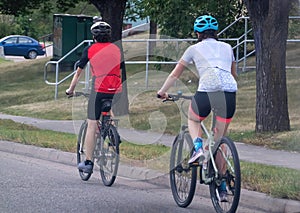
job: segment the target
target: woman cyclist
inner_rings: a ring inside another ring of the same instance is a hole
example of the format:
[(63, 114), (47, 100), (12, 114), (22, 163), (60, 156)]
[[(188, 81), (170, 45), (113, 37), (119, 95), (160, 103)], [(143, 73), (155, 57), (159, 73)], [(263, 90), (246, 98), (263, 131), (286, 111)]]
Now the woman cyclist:
[[(225, 134), (235, 112), (236, 101), (237, 81), (236, 65), (232, 47), (228, 44), (217, 40), (218, 21), (213, 17), (208, 15), (204, 15), (197, 18), (194, 23), (194, 30), (198, 39), (197, 43), (187, 48), (177, 65), (172, 71), (161, 88), (157, 93), (163, 98), (168, 98), (167, 90), (171, 87), (180, 76), (190, 62), (194, 64), (199, 74), (199, 81), (198, 88), (191, 102), (189, 109), (188, 125), (190, 133), (194, 143), (194, 151), (189, 163), (200, 162), (205, 159), (203, 149), (202, 130), (200, 124), (209, 114), (213, 108), (216, 115), (215, 138), (216, 140)], [(219, 188), (220, 198), (222, 202), (227, 202), (226, 182), (222, 182)], [(226, 168), (223, 161), (217, 160), (218, 167), (221, 172), (225, 173)]]
[(92, 86), (91, 93), (89, 98), (87, 114), (88, 117), (87, 122), (88, 124), (85, 141), (86, 149), (86, 160), (78, 164), (78, 169), (86, 173), (93, 173), (93, 154), (95, 147), (95, 135), (97, 126), (97, 122), (100, 118), (103, 99), (112, 99), (116, 93), (120, 93), (122, 89), (120, 65), (121, 61), (121, 56), (120, 49), (114, 44), (110, 42), (111, 38), (111, 26), (105, 22), (101, 21), (98, 21), (91, 26), (91, 30), (95, 43), (84, 49), (75, 74), (71, 82), (70, 87), (65, 91), (68, 96), (72, 95), (82, 72), (87, 63), (90, 62), (90, 66), (92, 77)]

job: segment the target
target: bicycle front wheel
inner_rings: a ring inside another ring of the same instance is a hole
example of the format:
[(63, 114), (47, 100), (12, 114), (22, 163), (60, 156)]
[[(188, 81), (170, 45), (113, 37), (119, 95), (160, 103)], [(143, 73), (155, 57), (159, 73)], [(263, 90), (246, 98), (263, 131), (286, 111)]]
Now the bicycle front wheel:
[[(236, 212), (238, 205), (240, 197), (241, 183), (241, 179), (240, 164), (238, 154), (235, 145), (232, 140), (227, 137), (222, 137), (220, 141), (216, 145), (214, 148), (214, 160), (216, 164), (218, 170), (218, 174), (216, 178), (214, 167), (213, 169), (212, 161), (209, 161), (208, 170), (210, 177), (215, 177), (210, 185), (209, 185), (212, 203), (217, 213), (232, 213)], [(222, 198), (221, 194), (224, 194), (224, 190), (227, 195), (226, 199)], [(226, 184), (226, 190), (225, 187), (225, 182)]]
[(105, 130), (105, 134), (102, 134), (103, 137), (100, 144), (100, 159), (98, 163), (100, 167), (100, 173), (102, 180), (103, 184), (106, 186), (111, 186), (114, 182), (116, 178), (117, 173), (119, 164), (119, 148), (120, 140), (119, 135), (115, 126), (112, 125), (111, 124), (107, 130)]
[[(87, 121), (84, 121), (84, 122), (81, 126), (79, 131), (77, 143), (77, 164), (79, 164), (81, 162), (86, 160), (85, 152), (86, 154), (85, 147), (85, 141), (87, 126)], [(79, 170), (79, 174), (82, 180), (85, 181), (86, 181), (91, 177), (92, 173), (84, 173), (83, 171)]]
[(187, 207), (192, 201), (194, 196), (196, 184), (197, 174), (197, 167), (189, 165), (188, 160), (190, 159), (191, 153), (193, 149), (193, 145), (192, 140), (188, 132), (183, 132), (175, 138), (172, 148), (171, 152), (170, 165), (170, 183), (173, 197), (178, 206), (183, 207)]

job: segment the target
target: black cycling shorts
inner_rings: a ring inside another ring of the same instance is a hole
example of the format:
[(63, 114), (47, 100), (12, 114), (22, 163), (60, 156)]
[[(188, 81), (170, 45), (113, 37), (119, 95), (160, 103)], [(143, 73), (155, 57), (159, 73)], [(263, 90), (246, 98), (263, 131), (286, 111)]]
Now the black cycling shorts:
[(192, 100), (190, 108), (190, 113), (201, 121), (204, 120), (210, 113), (212, 109), (215, 112), (217, 120), (221, 121), (222, 122), (229, 123), (231, 120), (235, 112), (236, 106), (236, 93), (234, 92), (221, 92), (223, 91), (216, 92), (201, 92), (197, 91)]
[(114, 96), (114, 94), (110, 94), (104, 93), (95, 92), (93, 91), (90, 96), (89, 99), (88, 105), (87, 114), (88, 119), (93, 120), (99, 120), (101, 115), (102, 104), (102, 100), (105, 99), (110, 99), (112, 100)]

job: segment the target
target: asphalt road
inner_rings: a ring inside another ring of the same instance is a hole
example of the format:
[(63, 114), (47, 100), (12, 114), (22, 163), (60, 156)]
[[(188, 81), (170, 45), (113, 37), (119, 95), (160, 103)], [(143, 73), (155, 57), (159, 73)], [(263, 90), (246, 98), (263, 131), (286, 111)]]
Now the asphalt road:
[[(99, 178), (99, 174), (95, 172), (89, 181), (82, 181), (78, 175), (76, 167), (51, 161), (44, 160), (22, 155), (0, 151), (1, 166), (0, 175), (0, 184), (1, 188), (0, 199), (0, 212), (7, 213), (13, 213), (20, 212), (24, 213), (39, 212), (116, 212), (133, 213), (137, 212), (141, 213), (162, 212), (200, 212), (211, 213), (215, 212), (209, 198), (201, 195), (206, 188), (199, 187), (193, 201), (189, 207), (184, 209), (177, 206), (173, 200), (170, 188), (159, 181), (152, 180), (152, 182), (140, 181), (117, 177), (116, 181), (112, 187), (108, 187), (104, 186)], [(237, 212), (248, 213), (255, 213), (266, 212), (257, 210), (255, 206), (246, 207), (241, 204)]]

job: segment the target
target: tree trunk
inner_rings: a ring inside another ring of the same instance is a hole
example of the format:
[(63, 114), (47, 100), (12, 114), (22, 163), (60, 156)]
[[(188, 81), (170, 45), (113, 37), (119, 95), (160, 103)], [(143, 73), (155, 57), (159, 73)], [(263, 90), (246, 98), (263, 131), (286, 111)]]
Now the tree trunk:
[(277, 132), (290, 130), (290, 124), (288, 110), (286, 75), (286, 42), (288, 34), (288, 18), (290, 7), (290, 0), (245, 0), (246, 5), (253, 25), (256, 55), (256, 132)]
[(122, 43), (123, 17), (124, 17), (126, 2), (128, 0), (90, 0), (91, 3), (97, 8), (101, 15), (102, 20), (110, 24), (112, 28), (112, 42), (118, 45), (121, 51), (122, 57), (121, 67), (122, 71), (122, 93), (114, 99), (117, 100), (113, 106), (113, 111), (115, 115), (124, 115), (128, 114), (129, 110), (129, 105), (127, 87), (126, 67), (125, 65), (123, 48)]

